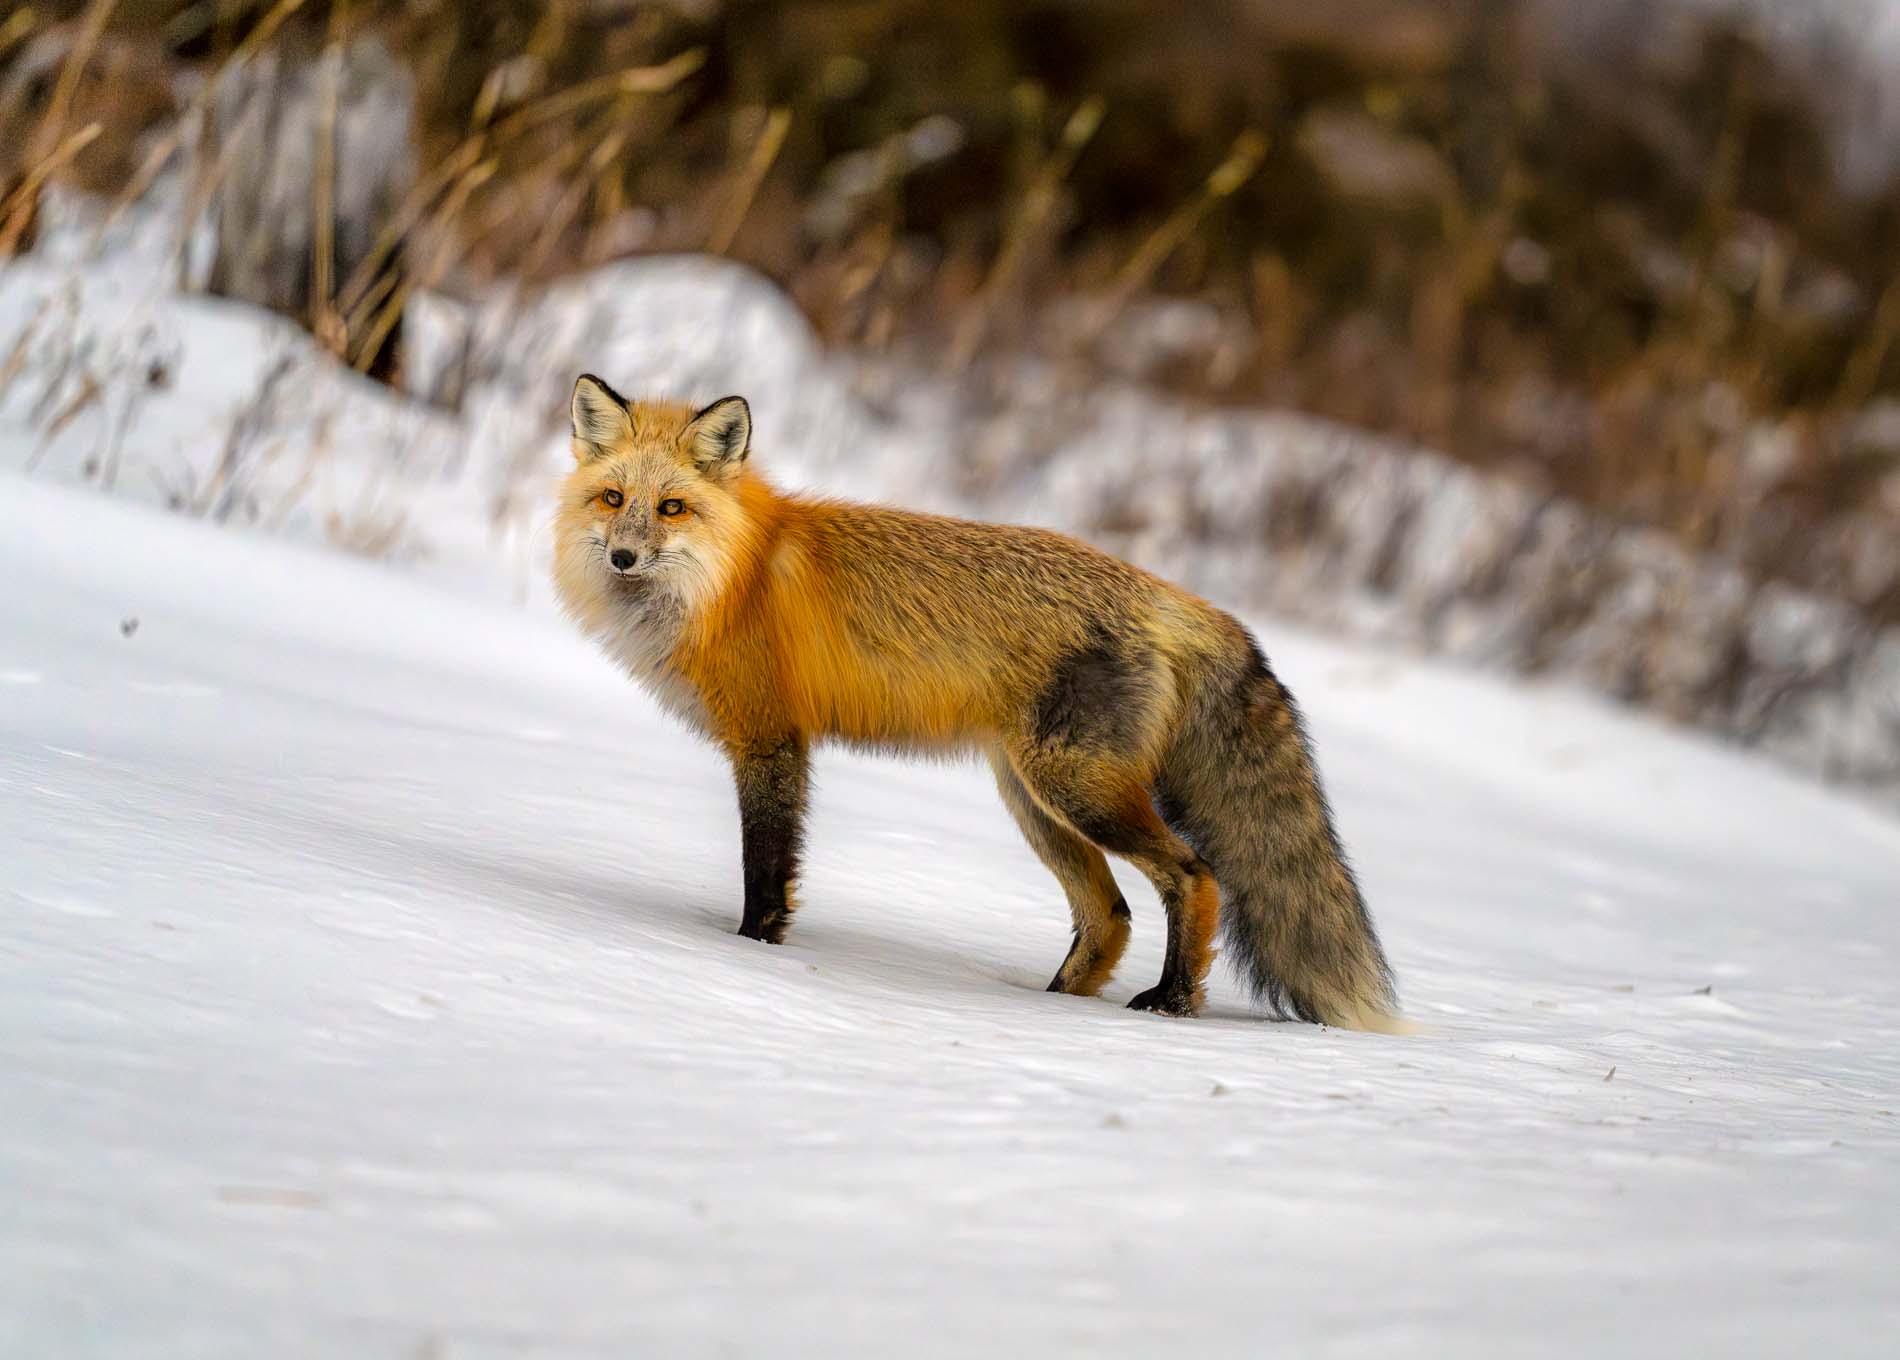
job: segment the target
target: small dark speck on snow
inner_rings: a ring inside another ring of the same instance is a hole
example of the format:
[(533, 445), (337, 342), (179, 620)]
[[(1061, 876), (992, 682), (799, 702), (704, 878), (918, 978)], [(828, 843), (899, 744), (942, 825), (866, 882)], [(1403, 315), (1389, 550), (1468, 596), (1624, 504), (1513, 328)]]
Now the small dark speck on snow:
[(129, 639), (139, 630), (140, 622), (136, 616), (129, 616), (122, 619), (119, 626), (122, 636)]

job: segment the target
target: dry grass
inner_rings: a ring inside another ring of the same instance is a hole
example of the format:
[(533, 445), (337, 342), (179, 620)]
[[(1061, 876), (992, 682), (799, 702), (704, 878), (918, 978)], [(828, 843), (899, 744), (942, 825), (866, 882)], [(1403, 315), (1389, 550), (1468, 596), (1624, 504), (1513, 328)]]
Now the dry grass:
[(344, 351), (357, 371), (366, 373), (401, 317), (415, 288), (434, 288), (446, 273), (463, 245), (458, 234), (446, 225), (458, 222), (470, 196), (495, 174), (496, 162), (488, 160), (471, 167), (455, 182), (435, 216), (444, 229), (436, 231), (438, 245), (419, 272), (405, 274), (385, 273), (361, 301), (356, 316), (362, 320), (354, 329), (361, 335), (353, 350)]
[(14, 48), (24, 41), (35, 29), (39, 22), (39, 15), (30, 4), (17, 9), (0, 22), (0, 59), (10, 56)]
[[(155, 141), (136, 172), (116, 195), (94, 234), (93, 247), (96, 252), (108, 232), (132, 204), (142, 199), (167, 165), (189, 138), (202, 149), (206, 114), (217, 87), (226, 73), (242, 67), (273, 39), (290, 17), (303, 7), (307, 0), (277, 0), (242, 41), (226, 49), (226, 54), (202, 77), (196, 96), (171, 129)], [(200, 192), (202, 158), (188, 177), (193, 186), (192, 202), (208, 201), (209, 192)]]
[[(125, 184), (114, 218), (189, 147), (187, 214), (196, 220), (229, 168), (205, 152), (206, 90), (295, 23), (335, 45), (346, 28), (376, 28), (417, 73), (423, 171), (363, 254), (330, 276), (331, 249), (319, 244), (307, 324), (352, 365), (384, 349), (416, 289), (537, 280), (634, 250), (710, 249), (752, 263), (787, 284), (831, 341), (936, 351), (957, 371), (1028, 349), (1088, 374), (1112, 369), (1209, 401), (1284, 404), (1403, 435), (1742, 562), (1752, 571), (1841, 594), (1883, 617), (1900, 618), (1900, 581), (1861, 579), (1834, 545), (1850, 519), (1900, 515), (1881, 495), (1893, 456), (1860, 435), (1862, 412), (1900, 397), (1900, 175), (1854, 197), (1831, 181), (1822, 116), (1756, 32), (1698, 17), (1664, 69), (1637, 53), (1600, 61), (1534, 52), (1522, 3), (1411, 5), (1403, 31), (1363, 33), (1319, 7), (1215, 1), (1188, 11), (1114, 3), (1057, 15), (1033, 42), (1014, 7), (987, 0), (715, 7), (697, 18), (654, 6), (604, 22), (586, 5), (220, 2), (213, 6), (140, 4), (140, 15), (198, 13), (200, 93)], [(1195, 307), (1207, 336), (1139, 357), (1157, 303)], [(42, 181), (72, 135), (57, 90), (33, 132)], [(940, 157), (881, 156), (932, 119), (948, 120), (960, 144)], [(846, 164), (875, 165), (877, 180), (824, 223)], [(321, 225), (342, 167), (324, 158), (312, 188)], [(1766, 429), (1784, 431), (1788, 457), (1765, 473), (1756, 447)], [(0, 25), (0, 55), (41, 24), (23, 9)], [(0, 220), (10, 224), (36, 192), (16, 179)], [(81, 20), (96, 32), (113, 6), (92, 0)]]
[[(766, 176), (782, 149), (793, 119), (790, 108), (780, 106), (766, 113), (743, 168), (733, 189), (731, 199), (709, 236), (705, 248), (711, 254), (724, 255), (730, 250)], [(612, 208), (601, 194), (602, 217), (612, 217)]]
[(315, 171), (311, 187), (313, 235), (310, 327), (316, 338), (330, 353), (343, 357), (348, 351), (349, 338), (334, 302), (336, 219), (335, 215), (338, 99), (343, 70), (349, 11), (348, 3), (337, 3), (331, 9), (325, 46), (320, 57), (321, 81), (318, 103), (317, 148)]
[(66, 136), (46, 155), (31, 166), (20, 185), (0, 201), (0, 259), (10, 258), (16, 249), (37, 203), (39, 194), (46, 181), (73, 159), (103, 132), (103, 124), (92, 122)]
[[(985, 281), (959, 319), (946, 352), (946, 364), (953, 369), (962, 369), (971, 361), (987, 333), (1000, 298), (1016, 288), (1031, 247), (1042, 236), (1060, 201), (1061, 188), (1081, 154), (1098, 131), (1107, 108), (1102, 98), (1090, 97), (1078, 104), (1065, 121), (1055, 149), (1030, 176), (1017, 208), (1010, 216), (1002, 243)], [(1025, 123), (1032, 123), (1043, 102), (1043, 92), (1035, 85), (1020, 86), (1016, 96)]]
[(52, 171), (68, 161), (103, 129), (94, 124), (69, 137), (66, 124), (78, 83), (100, 40), (117, 0), (90, 0), (77, 34), (62, 63), (57, 80), (32, 136), (27, 140), (26, 171), (20, 189), (8, 197), (0, 216), (0, 262), (12, 257), (25, 236), (38, 203), (39, 188)]
[(531, 131), (575, 117), (594, 104), (618, 98), (664, 93), (673, 89), (702, 65), (705, 53), (692, 49), (660, 64), (626, 69), (547, 95), (489, 124), (492, 100), (488, 92), (499, 87), (495, 71), (486, 76), (469, 133), (416, 184), (339, 291), (337, 302), (340, 309), (353, 314), (383, 276), (390, 274), (400, 243), (419, 227), (432, 234), (460, 228), (469, 193), (456, 194), (481, 164)]

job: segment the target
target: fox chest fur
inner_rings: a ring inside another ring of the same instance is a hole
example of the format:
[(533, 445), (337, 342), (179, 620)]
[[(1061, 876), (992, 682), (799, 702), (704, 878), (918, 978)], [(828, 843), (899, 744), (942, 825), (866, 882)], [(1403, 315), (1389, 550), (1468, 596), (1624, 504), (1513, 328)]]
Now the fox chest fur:
[(709, 715), (698, 689), (673, 662), (685, 627), (685, 607), (678, 594), (660, 583), (635, 580), (613, 582), (609, 590), (573, 588), (556, 572), (564, 603), (581, 620), (584, 630), (670, 714), (703, 734), (710, 732)]

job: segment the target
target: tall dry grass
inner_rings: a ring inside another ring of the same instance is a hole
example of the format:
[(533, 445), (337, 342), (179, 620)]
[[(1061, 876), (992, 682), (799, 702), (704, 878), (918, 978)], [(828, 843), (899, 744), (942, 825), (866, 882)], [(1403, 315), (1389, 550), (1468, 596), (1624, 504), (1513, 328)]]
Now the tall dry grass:
[[(1876, 418), (1900, 393), (1900, 174), (1852, 189), (1833, 174), (1822, 91), (1762, 32), (1698, 11), (1605, 56), (1540, 47), (1543, 0), (1326, 6), (1217, 0), (1189, 9), (1124, 3), (1050, 8), (1033, 24), (1000, 0), (637, 9), (485, 1), (430, 7), (386, 0), (90, 4), (70, 15), (72, 72), (101, 32), (148, 33), (207, 89), (296, 24), (330, 55), (345, 31), (374, 29), (416, 74), (422, 172), (361, 257), (334, 277), (319, 243), (308, 323), (344, 361), (361, 367), (387, 344), (416, 291), (540, 279), (633, 250), (713, 249), (784, 281), (826, 337), (845, 346), (914, 346), (961, 372), (1029, 350), (1089, 375), (1123, 373), (1206, 401), (1283, 404), (1423, 440), (1469, 462), (1666, 532), (1693, 546), (1900, 619), (1900, 582), (1861, 579), (1843, 546), (1872, 518), (1900, 529), (1893, 449)], [(188, 212), (201, 212), (228, 171), (205, 142), (202, 92), (126, 181), (114, 215), (182, 160)], [(35, 124), (37, 180), (7, 186), (0, 247), (43, 181), (86, 154), (65, 77)], [(0, 64), (51, 19), (21, 10), (0, 24)], [(893, 155), (934, 119), (956, 130), (950, 149)], [(325, 162), (311, 189), (321, 200), (348, 165)], [(1187, 315), (1186, 340), (1163, 342), (1165, 317)]]

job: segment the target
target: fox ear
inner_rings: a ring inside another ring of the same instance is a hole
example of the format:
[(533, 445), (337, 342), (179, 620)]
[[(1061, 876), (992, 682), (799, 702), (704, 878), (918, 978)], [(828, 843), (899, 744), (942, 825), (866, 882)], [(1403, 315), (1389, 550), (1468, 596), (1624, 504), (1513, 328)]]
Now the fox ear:
[(682, 442), (702, 474), (714, 478), (723, 478), (735, 472), (748, 456), (751, 427), (749, 405), (740, 396), (727, 396), (707, 406), (697, 413), (682, 435)]
[(582, 374), (576, 382), (570, 399), (573, 451), (577, 461), (584, 463), (611, 450), (618, 444), (632, 436), (632, 425), (628, 404), (625, 399), (601, 379), (591, 374)]

